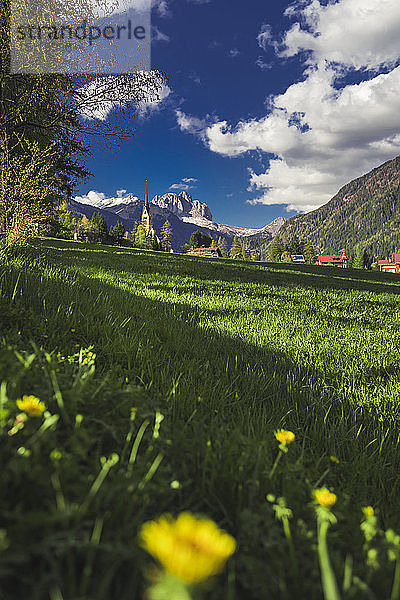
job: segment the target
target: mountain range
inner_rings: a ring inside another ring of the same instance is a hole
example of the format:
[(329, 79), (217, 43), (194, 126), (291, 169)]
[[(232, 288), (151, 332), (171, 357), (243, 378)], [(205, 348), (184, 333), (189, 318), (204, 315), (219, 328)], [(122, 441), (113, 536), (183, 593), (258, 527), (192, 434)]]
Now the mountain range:
[[(183, 244), (189, 242), (192, 232), (199, 230), (217, 240), (221, 235), (230, 245), (235, 235), (246, 240), (246, 244), (251, 247), (259, 246), (265, 256), (272, 238), (278, 233), (289, 240), (295, 236), (312, 242), (318, 253), (335, 253), (343, 249), (352, 254), (357, 246), (363, 247), (371, 256), (386, 257), (400, 247), (400, 155), (345, 185), (329, 202), (314, 211), (285, 219), (280, 217), (261, 229), (237, 227), (215, 222), (207, 204), (194, 200), (186, 191), (155, 196), (151, 202), (152, 225), (159, 230), (167, 219), (172, 225), (172, 243), (174, 250), (180, 250)], [(70, 201), (70, 208), (75, 215), (81, 218), (85, 214), (89, 219), (95, 211), (103, 215), (108, 226), (115, 225), (118, 220), (123, 223), (127, 231), (131, 231), (136, 220), (141, 220), (143, 201), (131, 194), (124, 197), (102, 198), (94, 192), (89, 192), (87, 196), (76, 198)]]
[[(267, 240), (274, 237), (284, 222), (284, 218), (280, 217), (264, 227), (259, 229), (237, 227), (218, 223), (214, 221), (211, 211), (207, 205), (191, 197), (185, 190), (178, 194), (170, 193), (155, 196), (150, 203), (152, 222), (152, 226), (156, 229), (160, 229), (167, 220), (172, 224), (172, 246), (174, 250), (180, 250), (183, 244), (188, 243), (193, 232), (199, 230), (217, 240), (221, 237), (225, 238), (229, 246), (235, 236), (252, 240), (256, 238)], [(90, 219), (94, 212), (101, 213), (109, 227), (121, 221), (127, 231), (132, 231), (135, 221), (140, 220), (142, 214), (143, 202), (139, 197), (129, 194), (123, 197), (101, 198), (97, 193), (89, 192), (85, 197), (77, 197), (69, 202), (69, 209), (79, 218), (85, 216)]]
[(334, 253), (344, 248), (349, 253), (353, 253), (357, 245), (362, 246), (371, 256), (380, 257), (388, 256), (400, 247), (400, 155), (345, 185), (328, 203), (309, 213), (297, 215), (286, 220), (279, 232), (280, 236), (304, 238), (309, 239), (320, 253)]

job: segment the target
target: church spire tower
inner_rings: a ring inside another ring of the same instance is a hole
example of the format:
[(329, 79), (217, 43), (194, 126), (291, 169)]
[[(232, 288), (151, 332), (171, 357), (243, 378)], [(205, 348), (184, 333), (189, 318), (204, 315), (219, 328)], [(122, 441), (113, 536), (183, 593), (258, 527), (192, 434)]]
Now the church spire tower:
[(146, 233), (150, 233), (152, 229), (151, 226), (151, 216), (150, 205), (148, 201), (148, 183), (146, 178), (146, 182), (145, 203), (143, 208), (142, 217), (142, 225), (143, 225), (146, 232)]

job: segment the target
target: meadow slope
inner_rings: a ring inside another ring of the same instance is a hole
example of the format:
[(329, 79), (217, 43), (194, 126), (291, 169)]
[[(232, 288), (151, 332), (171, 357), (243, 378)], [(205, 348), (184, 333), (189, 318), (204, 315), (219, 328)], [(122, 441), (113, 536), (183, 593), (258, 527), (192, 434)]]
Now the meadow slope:
[[(340, 499), (339, 515), (346, 522), (332, 560), (341, 574), (341, 557), (361, 546), (350, 530), (362, 505), (369, 504), (379, 507), (382, 525), (400, 528), (399, 496), (400, 438), (400, 354), (400, 277), (392, 274), (297, 265), (217, 260), (43, 239), (19, 255), (3, 255), (0, 262), (1, 321), (4, 349), (41, 353), (43, 348), (61, 363), (82, 348), (91, 349), (98, 384), (85, 409), (93, 426), (105, 429), (91, 448), (94, 454), (106, 454), (123, 434), (122, 416), (113, 412), (113, 394), (108, 391), (103, 405), (101, 387), (131, 392), (145, 419), (151, 409), (163, 412), (165, 433), (162, 464), (152, 480), (153, 485), (133, 528), (156, 513), (186, 509), (207, 513), (235, 535), (243, 551), (212, 598), (268, 598), (272, 592), (280, 597), (321, 598), (318, 570), (311, 554), (306, 562), (307, 584), (287, 575), (285, 542), (265, 495), (271, 491), (268, 474), (276, 454), (275, 428), (287, 428), (296, 434), (286, 472), (279, 472), (274, 493), (284, 495), (303, 523), (310, 517), (310, 486), (323, 483), (334, 488)], [(75, 590), (60, 575), (54, 574), (55, 599), (74, 598)], [(299, 527), (297, 546), (307, 558), (306, 540), (313, 536)], [(79, 598), (101, 598), (93, 582), (87, 583)], [(0, 361), (0, 378), (10, 381), (10, 358)], [(42, 383), (39, 376), (25, 393), (40, 393)], [(328, 465), (331, 454), (341, 461), (334, 470)], [(268, 582), (261, 581), (267, 563), (271, 571)], [(114, 575), (121, 578), (125, 554)], [(119, 598), (132, 597), (126, 590), (121, 588)], [(21, 381), (29, 385), (26, 365)], [(9, 389), (21, 394), (21, 388), (9, 384)], [(43, 586), (34, 598), (45, 598)], [(64, 382), (67, 413), (68, 382)], [(11, 509), (2, 507), (3, 521)], [(72, 482), (66, 477), (66, 488), (73, 490)], [(299, 482), (306, 470), (306, 485)], [(37, 558), (29, 558), (30, 569)]]

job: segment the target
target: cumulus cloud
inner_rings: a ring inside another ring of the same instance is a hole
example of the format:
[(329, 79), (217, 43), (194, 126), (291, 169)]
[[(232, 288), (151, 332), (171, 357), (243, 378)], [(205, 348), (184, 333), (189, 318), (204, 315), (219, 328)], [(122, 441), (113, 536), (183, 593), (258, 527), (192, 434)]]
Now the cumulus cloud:
[[(343, 184), (400, 153), (400, 66), (395, 66), (400, 54), (400, 3), (396, 0), (341, 0), (323, 5), (317, 0), (307, 0), (287, 10), (287, 14), (298, 19), (284, 36), (279, 55), (288, 57), (306, 51), (303, 79), (289, 87), (284, 93), (270, 98), (266, 114), (262, 118), (240, 121), (233, 125), (224, 120), (209, 123), (188, 115), (180, 114), (181, 129), (198, 135), (212, 151), (232, 158), (254, 150), (267, 153), (271, 156), (268, 169), (260, 173), (250, 172), (249, 190), (260, 191), (260, 195), (250, 203), (285, 204), (288, 210), (305, 211), (314, 209), (327, 202)], [(264, 26), (257, 39), (259, 46), (265, 49), (273, 42), (270, 26)], [(346, 85), (344, 75), (348, 69), (358, 70), (363, 81)]]
[(117, 190), (117, 197), (122, 198), (127, 191), (126, 189), (120, 189), (122, 190)]
[(285, 12), (290, 16), (297, 16), (301, 22), (296, 22), (283, 38), (283, 47), (281, 54), (288, 57), (293, 56), (302, 51), (312, 52), (311, 61), (318, 62), (322, 59), (357, 69), (377, 69), (383, 65), (393, 66), (400, 58), (400, 3), (396, 0), (341, 0), (324, 6), (317, 0), (313, 0), (302, 8), (291, 7)]
[(91, 190), (86, 195), (80, 196), (75, 196), (75, 200), (83, 204), (87, 204), (99, 207), (101, 207), (105, 198), (106, 197), (104, 193)]

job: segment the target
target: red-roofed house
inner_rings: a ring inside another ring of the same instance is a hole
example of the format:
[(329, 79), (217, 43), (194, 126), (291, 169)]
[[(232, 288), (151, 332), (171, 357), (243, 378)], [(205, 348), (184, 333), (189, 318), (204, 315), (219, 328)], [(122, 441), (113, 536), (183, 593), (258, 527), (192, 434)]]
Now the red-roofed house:
[(316, 265), (325, 266), (332, 266), (344, 268), (348, 268), (349, 257), (343, 252), (342, 254), (334, 255), (318, 255)]
[(387, 272), (400, 273), (400, 253), (395, 253), (393, 256), (393, 260), (387, 259), (378, 260), (378, 264), (381, 271)]

